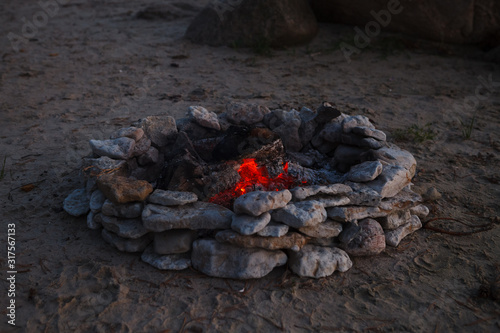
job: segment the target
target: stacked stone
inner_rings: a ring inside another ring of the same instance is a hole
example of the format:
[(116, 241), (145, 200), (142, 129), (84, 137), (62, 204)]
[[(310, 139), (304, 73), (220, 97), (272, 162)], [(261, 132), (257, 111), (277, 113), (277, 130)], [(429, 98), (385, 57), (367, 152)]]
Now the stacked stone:
[[(107, 140), (89, 140), (93, 155), (84, 159), (82, 170), (86, 177), (86, 186), (71, 193), (64, 202), (64, 209), (73, 216), (87, 215), (87, 226), (92, 229), (102, 229), (102, 238), (124, 252), (142, 252), (142, 260), (160, 269), (177, 270), (192, 267), (210, 276), (242, 279), (263, 277), (277, 266), (288, 265), (297, 275), (317, 278), (348, 270), (352, 265), (350, 257), (380, 254), (387, 246), (398, 246), (402, 239), (422, 226), (420, 220), (428, 214), (428, 208), (420, 204), (422, 198), (409, 188), (416, 169), (416, 161), (410, 153), (386, 142), (386, 135), (375, 128), (366, 116), (346, 116), (326, 102), (315, 111), (304, 108), (299, 111), (270, 110), (264, 106), (231, 103), (224, 114), (218, 115), (199, 106), (190, 107), (186, 118), (175, 121), (172, 117), (152, 116), (141, 120), (133, 126), (119, 130)], [(279, 134), (290, 158), (305, 167), (333, 168), (344, 173), (337, 184), (303, 186), (281, 191), (257, 191), (248, 193), (235, 200), (233, 211), (218, 205), (200, 201), (195, 193), (173, 191), (153, 190), (153, 184), (158, 178), (166, 156), (190, 140), (217, 136), (231, 125), (245, 125), (266, 127)]]

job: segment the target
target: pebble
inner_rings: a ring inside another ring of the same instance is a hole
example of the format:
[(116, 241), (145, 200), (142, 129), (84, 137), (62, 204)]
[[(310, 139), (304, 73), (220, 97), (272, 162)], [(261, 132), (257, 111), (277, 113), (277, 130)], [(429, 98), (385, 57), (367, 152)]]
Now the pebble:
[(298, 228), (312, 226), (316, 225), (325, 221), (327, 217), (327, 213), (322, 204), (317, 201), (301, 201), (303, 202), (290, 203), (283, 208), (272, 211), (272, 219), (276, 221), (281, 222), (294, 228)]
[(102, 207), (102, 214), (109, 216), (113, 216), (123, 218), (128, 218), (130, 219), (140, 217), (142, 212), (143, 206), (142, 202), (136, 202), (121, 204), (116, 204), (112, 203), (109, 199), (106, 199)]
[(361, 229), (357, 235), (345, 246), (344, 250), (351, 256), (369, 256), (376, 255), (385, 250), (386, 244), (384, 231), (378, 222), (372, 219), (368, 218), (359, 222), (359, 226)]
[(253, 216), (259, 216), (264, 213), (274, 209), (283, 208), (292, 199), (292, 195), (289, 190), (284, 190), (280, 191), (255, 191), (247, 193), (237, 198), (234, 203), (234, 212), (237, 214), (245, 214)]
[(281, 223), (278, 223), (271, 221), (266, 227), (258, 232), (257, 231), (257, 235), (265, 237), (281, 237), (288, 233), (290, 227), (286, 225)]
[(198, 124), (203, 127), (220, 131), (221, 128), (218, 120), (216, 112), (211, 112), (201, 106), (190, 106), (188, 109), (188, 116), (194, 120)]
[(100, 212), (105, 201), (106, 201), (106, 197), (104, 195), (101, 191), (97, 189), (98, 190), (93, 191), (91, 195), (89, 203), (91, 211), (95, 213)]
[(130, 252), (132, 253), (137, 252), (141, 252), (151, 243), (152, 239), (152, 235), (149, 233), (139, 238), (131, 239), (123, 238), (105, 229), (102, 229), (102, 236), (105, 241), (115, 247), (119, 250), (123, 252)]
[(138, 201), (144, 201), (153, 190), (152, 186), (149, 182), (142, 180), (135, 180), (127, 177), (119, 176), (112, 174), (107, 174), (98, 178), (97, 183), (99, 188), (108, 199), (117, 204)]
[(143, 129), (135, 127), (126, 127), (128, 128), (123, 128), (119, 130), (110, 137), (110, 139), (114, 139), (122, 137), (127, 137), (133, 139), (137, 142), (144, 136), (144, 132)]
[(257, 233), (263, 229), (267, 226), (271, 219), (271, 215), (267, 212), (266, 212), (261, 215), (257, 217), (253, 216), (245, 215), (233, 215), (231, 226), (232, 229), (243, 235), (251, 235)]
[(243, 248), (228, 244), (223, 244), (211, 239), (203, 239), (201, 240), (196, 240), (193, 244), (192, 256), (191, 256), (193, 268), (209, 276), (224, 278), (241, 279), (261, 278), (271, 272), (275, 267), (285, 265), (287, 261), (287, 255), (281, 250), (273, 251), (263, 249), (249, 248)]
[(141, 260), (161, 270), (182, 270), (191, 267), (191, 257), (190, 253), (175, 254), (163, 255), (155, 253), (152, 246), (148, 246), (144, 251), (141, 256)]
[(177, 130), (176, 123), (174, 118), (170, 116), (150, 116), (140, 120), (138, 124), (144, 131), (147, 137), (158, 147), (163, 147), (170, 143), (174, 142), (177, 135)]
[(69, 214), (76, 217), (82, 216), (87, 214), (90, 209), (89, 204), (89, 199), (87, 198), (86, 189), (77, 189), (70, 194), (66, 197), (63, 203), (63, 209)]
[(330, 195), (343, 195), (352, 192), (351, 187), (343, 184), (337, 183), (339, 184), (321, 185), (317, 185), (296, 187), (291, 190), (292, 195), (294, 201), (300, 201), (312, 196), (319, 194)]
[(154, 233), (154, 252), (164, 255), (169, 254), (176, 254), (183, 253), (187, 252), (191, 250), (193, 241), (198, 238), (198, 234), (196, 231), (187, 229), (178, 229), (174, 230), (170, 230), (158, 233)]
[(378, 221), (380, 223), (384, 230), (392, 230), (396, 229), (405, 224), (407, 224), (411, 216), (410, 211), (408, 210), (400, 210), (402, 211), (397, 211), (390, 214), (385, 217), (380, 218)]
[(344, 273), (352, 267), (352, 262), (346, 252), (338, 248), (334, 248), (311, 245), (307, 245), (297, 252), (289, 252), (289, 267), (293, 272), (302, 277), (320, 278), (332, 275), (337, 270)]
[(422, 224), (418, 216), (412, 215), (408, 222), (394, 230), (388, 231), (385, 234), (386, 244), (390, 246), (397, 247), (403, 238), (414, 232), (422, 227)]
[(422, 196), (423, 200), (427, 202), (430, 202), (435, 201), (441, 199), (442, 196), (440, 192), (434, 187), (430, 187)]
[(337, 237), (342, 231), (342, 223), (334, 221), (328, 220), (324, 222), (314, 226), (308, 227), (304, 227), (297, 229), (302, 233), (315, 238), (330, 238)]
[(264, 237), (256, 235), (242, 235), (232, 230), (224, 230), (217, 233), (215, 237), (218, 242), (225, 243), (229, 243), (240, 247), (249, 248), (263, 248), (268, 250), (291, 249), (296, 251), (303, 247), (306, 243), (306, 238), (302, 235), (295, 232), (291, 232), (281, 237)]
[(366, 182), (371, 181), (378, 177), (382, 173), (383, 167), (382, 163), (379, 161), (366, 161), (351, 167), (350, 171), (348, 172), (346, 177), (349, 181), (356, 182)]
[(131, 158), (132, 156), (135, 145), (135, 140), (130, 138), (125, 137), (121, 137), (121, 138), (105, 140), (90, 140), (89, 143), (93, 153), (99, 156), (105, 156), (116, 159), (120, 159), (125, 160)]
[(130, 219), (122, 219), (114, 217), (107, 216), (103, 214), (100, 214), (99, 219), (100, 222), (105, 229), (114, 233), (121, 237), (129, 239), (136, 239), (146, 235), (149, 231), (145, 229), (140, 218)]
[(195, 202), (198, 200), (197, 194), (190, 192), (173, 191), (157, 189), (148, 197), (148, 201), (155, 204), (166, 206), (177, 206)]
[(267, 107), (255, 104), (246, 104), (236, 102), (238, 103), (231, 103), (226, 106), (226, 116), (229, 122), (238, 125), (252, 125), (262, 121), (265, 115), (271, 111)]
[(160, 232), (172, 229), (190, 229), (194, 230), (201, 229), (230, 229), (233, 213), (232, 211), (219, 205), (199, 201), (191, 204), (173, 207), (169, 207), (152, 204), (146, 204), (142, 214), (142, 219), (145, 227), (149, 230), (156, 232)]

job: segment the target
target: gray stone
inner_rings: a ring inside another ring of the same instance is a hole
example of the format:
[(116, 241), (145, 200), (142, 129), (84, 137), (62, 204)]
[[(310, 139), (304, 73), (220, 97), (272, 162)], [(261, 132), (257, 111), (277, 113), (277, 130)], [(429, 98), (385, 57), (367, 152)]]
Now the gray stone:
[(423, 200), (427, 202), (430, 202), (438, 200), (442, 197), (441, 193), (434, 187), (430, 187), (422, 196)]
[(305, 234), (311, 237), (318, 238), (328, 238), (337, 237), (342, 231), (342, 223), (330, 220), (326, 220), (325, 222), (318, 224), (314, 226), (307, 227), (303, 227), (298, 229), (300, 232)]
[(350, 204), (350, 200), (348, 197), (344, 197), (322, 196), (313, 196), (312, 199), (319, 202), (326, 208), (340, 206), (342, 206)]
[(257, 235), (265, 237), (281, 237), (288, 233), (290, 227), (286, 225), (281, 223), (276, 223), (271, 221), (270, 223), (266, 225), (266, 227), (258, 232), (257, 231)]
[(301, 123), (299, 129), (299, 135), (302, 146), (306, 146), (311, 140), (315, 134), (318, 126), (317, 122), (315, 120), (317, 113), (305, 107), (302, 107), (299, 113), (301, 119)]
[(410, 211), (411, 215), (415, 215), (419, 217), (420, 219), (424, 219), (429, 213), (429, 208), (426, 206), (421, 204), (411, 208), (410, 207)]
[(151, 232), (139, 238), (135, 239), (131, 239), (123, 238), (105, 229), (102, 229), (102, 236), (105, 241), (115, 247), (119, 250), (123, 252), (141, 252), (152, 242), (152, 237)]
[(69, 214), (76, 217), (82, 216), (87, 214), (90, 209), (89, 204), (89, 199), (87, 198), (86, 189), (77, 189), (70, 194), (66, 197), (63, 203), (63, 209)]
[(117, 204), (140, 201), (144, 201), (153, 190), (152, 186), (149, 182), (142, 180), (138, 180), (127, 177), (119, 176), (115, 174), (104, 174), (98, 178), (97, 183), (98, 187), (108, 199)]
[(376, 177), (380, 175), (383, 169), (383, 164), (379, 161), (366, 161), (352, 167), (351, 168), (347, 175), (347, 180), (355, 182), (366, 182), (374, 180)]
[(346, 195), (350, 200), (350, 204), (356, 206), (378, 206), (382, 199), (381, 195), (374, 190), (367, 186), (356, 183), (347, 182), (346, 184), (353, 188), (353, 192), (346, 194)]
[(326, 211), (322, 204), (316, 201), (301, 201), (303, 202), (290, 203), (283, 208), (272, 211), (272, 219), (279, 222), (286, 224), (294, 228), (298, 228), (316, 225), (325, 221), (327, 216)]
[(84, 174), (92, 178), (94, 178), (100, 175), (104, 172), (109, 172), (112, 170), (117, 170), (113, 173), (124, 175), (126, 171), (126, 167), (127, 163), (123, 160), (115, 160), (110, 158), (106, 156), (103, 156), (99, 158), (84, 158), (82, 168)]
[(257, 216), (274, 209), (283, 208), (291, 200), (292, 196), (289, 190), (284, 190), (280, 191), (272, 191), (268, 192), (264, 191), (256, 191), (247, 193), (237, 198), (234, 203), (234, 212), (237, 214), (247, 214), (253, 216)]
[(416, 161), (413, 155), (407, 151), (399, 148), (399, 147), (393, 144), (388, 144), (388, 146), (377, 150), (371, 151), (373, 155), (372, 158), (379, 160), (385, 164), (393, 165), (405, 168), (409, 173), (410, 180), (415, 174), (416, 170)]
[(279, 120), (283, 123), (271, 130), (279, 135), (287, 151), (295, 152), (299, 152), (302, 148), (302, 144), (300, 136), (299, 131), (301, 124), (301, 120), (299, 112), (295, 110), (292, 110), (288, 112), (279, 113), (283, 118)]
[(404, 210), (409, 209), (422, 201), (422, 197), (418, 194), (414, 192), (408, 186), (405, 187), (398, 193), (393, 197), (385, 198), (380, 202), (379, 207), (382, 210), (388, 212), (398, 210)]
[(159, 160), (159, 152), (156, 148), (152, 147), (149, 147), (147, 151), (143, 154), (139, 156), (137, 160), (139, 165), (144, 166), (157, 163)]
[(228, 209), (215, 204), (203, 202), (193, 202), (195, 203), (174, 207), (168, 207), (152, 204), (146, 204), (142, 214), (142, 219), (145, 227), (149, 230), (156, 232), (160, 232), (172, 229), (230, 229), (232, 217), (234, 213)]
[(412, 176), (408, 170), (402, 167), (393, 165), (384, 165), (382, 172), (376, 179), (370, 182), (366, 182), (365, 184), (370, 187), (383, 197), (381, 198), (392, 197), (399, 193), (403, 188), (410, 184)]
[(101, 225), (100, 223), (96, 221), (95, 217), (95, 213), (91, 211), (91, 212), (88, 213), (87, 218), (87, 227), (90, 229), (95, 230), (100, 229)]
[(197, 194), (190, 192), (173, 191), (157, 189), (148, 197), (148, 201), (155, 204), (166, 206), (177, 206), (195, 202), (198, 200)]
[(271, 219), (271, 215), (267, 212), (266, 212), (261, 215), (257, 217), (246, 215), (233, 215), (231, 227), (234, 230), (243, 235), (251, 235), (256, 233), (265, 228)]
[(365, 137), (370, 137), (380, 141), (386, 141), (386, 134), (382, 131), (367, 127), (363, 126), (357, 126), (359, 127), (354, 127), (351, 129), (352, 133)]
[(263, 248), (269, 250), (289, 249), (297, 251), (305, 245), (307, 241), (306, 237), (296, 232), (291, 232), (281, 237), (266, 237), (255, 235), (242, 235), (232, 230), (224, 230), (217, 233), (215, 237), (218, 242), (225, 243), (229, 243), (236, 246), (246, 248)]
[(293, 272), (302, 277), (320, 278), (328, 276), (332, 274), (337, 270), (344, 273), (352, 267), (352, 262), (346, 252), (338, 248), (323, 247), (312, 245), (307, 245), (297, 252), (290, 252), (289, 267)]
[(229, 122), (238, 125), (252, 125), (256, 123), (261, 122), (266, 114), (271, 111), (265, 106), (255, 104), (235, 103), (231, 103), (226, 106), (226, 116)]
[(135, 127), (126, 127), (128, 128), (123, 128), (119, 130), (110, 137), (110, 139), (114, 139), (122, 137), (127, 137), (133, 139), (137, 142), (144, 136), (144, 132), (143, 129)]
[(137, 157), (146, 154), (151, 146), (151, 140), (146, 137), (143, 137), (143, 138), (136, 142), (132, 154), (132, 156)]
[(98, 190), (93, 191), (90, 198), (89, 204), (91, 211), (95, 213), (100, 212), (104, 203), (106, 199), (104, 195), (101, 191), (97, 189)]
[(125, 160), (131, 158), (134, 148), (135, 144), (135, 140), (130, 138), (125, 137), (121, 137), (121, 138), (105, 140), (90, 140), (89, 143), (92, 150), (94, 154), (101, 156), (106, 156), (112, 158)]
[(354, 116), (347, 116), (342, 122), (342, 131), (345, 133), (351, 133), (354, 127), (365, 127), (373, 129), (375, 129), (374, 125), (373, 125), (367, 117), (361, 115), (358, 115)]
[(300, 201), (312, 196), (319, 194), (329, 195), (333, 196), (338, 195), (344, 195), (348, 193), (352, 192), (352, 190), (349, 186), (342, 184), (332, 184), (328, 185), (316, 185), (296, 187), (291, 190), (292, 195), (294, 201)]
[(341, 137), (341, 142), (348, 145), (360, 147), (365, 147), (373, 149), (378, 149), (382, 148), (385, 144), (384, 142), (376, 140), (376, 139), (369, 137), (364, 137), (356, 135), (352, 132), (348, 134), (342, 134)]
[(282, 251), (271, 251), (263, 249), (247, 248), (243, 248), (227, 244), (223, 244), (211, 239), (205, 239), (201, 240), (197, 240), (193, 243), (192, 262), (193, 268), (207, 275), (215, 277), (239, 279), (261, 278), (271, 272), (275, 267), (284, 265), (287, 260), (286, 254)]
[(158, 269), (163, 270), (182, 270), (191, 267), (191, 257), (190, 253), (175, 254), (163, 255), (155, 253), (152, 246), (148, 246), (141, 256), (141, 260), (149, 264)]
[(187, 229), (176, 229), (174, 230), (170, 230), (158, 233), (154, 233), (154, 251), (158, 254), (174, 254), (183, 253), (187, 252), (191, 250), (193, 241), (198, 238), (198, 233), (196, 231)]
[(98, 219), (102, 225), (105, 229), (114, 233), (121, 237), (129, 239), (136, 239), (146, 235), (149, 231), (145, 229), (140, 218), (130, 219), (124, 219), (113, 217), (107, 216), (102, 214), (98, 214), (99, 218)]
[(111, 202), (108, 198), (104, 203), (102, 207), (102, 214), (109, 216), (113, 216), (123, 218), (128, 218), (132, 219), (135, 218), (140, 217), (142, 212), (143, 206), (142, 202), (136, 202), (121, 204), (115, 204)]
[(386, 216), (379, 219), (378, 220), (384, 230), (392, 230), (396, 229), (405, 224), (407, 224), (409, 219), (410, 219), (411, 215), (409, 210), (399, 210), (401, 211), (396, 211)]
[(359, 222), (360, 232), (345, 246), (345, 250), (349, 255), (354, 256), (367, 256), (376, 255), (382, 252), (386, 248), (385, 235), (383, 229), (377, 221), (368, 218)]
[(417, 230), (421, 228), (422, 224), (418, 216), (412, 215), (408, 223), (405, 224), (394, 230), (388, 231), (385, 234), (386, 243), (390, 246), (397, 247), (403, 238)]
[(197, 123), (201, 126), (206, 128), (218, 130), (218, 132), (221, 128), (218, 120), (216, 112), (211, 112), (201, 106), (190, 106), (188, 109), (188, 116), (192, 118)]
[(144, 131), (146, 135), (152, 142), (154, 144), (159, 147), (163, 147), (175, 140), (177, 133), (177, 129), (174, 117), (168, 116), (150, 116), (140, 120), (138, 124)]
[(379, 207), (361, 206), (346, 206), (342, 207), (335, 207), (327, 208), (327, 216), (332, 219), (338, 221), (342, 222), (346, 222), (363, 219), (369, 217), (375, 218), (385, 216), (388, 212), (381, 211)]

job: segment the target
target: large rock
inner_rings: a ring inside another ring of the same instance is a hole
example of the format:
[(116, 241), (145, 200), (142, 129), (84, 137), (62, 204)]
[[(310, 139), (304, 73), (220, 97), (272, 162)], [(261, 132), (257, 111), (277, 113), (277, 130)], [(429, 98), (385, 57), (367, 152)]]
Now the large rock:
[(347, 253), (352, 256), (367, 256), (376, 255), (380, 253), (385, 249), (386, 245), (386, 241), (384, 232), (382, 228), (378, 222), (372, 219), (368, 218), (363, 220), (359, 222), (359, 226), (361, 229), (359, 232), (344, 248)]
[(215, 277), (239, 279), (261, 278), (271, 272), (275, 267), (284, 265), (287, 260), (286, 254), (282, 251), (271, 251), (263, 249), (247, 248), (243, 248), (227, 244), (223, 244), (214, 240), (206, 239), (201, 240), (196, 240), (193, 245), (192, 257), (191, 255), (193, 268), (207, 275)]
[(242, 235), (232, 230), (224, 230), (216, 233), (216, 240), (222, 243), (229, 243), (240, 247), (251, 248), (263, 248), (268, 250), (289, 249), (297, 251), (306, 244), (306, 238), (301, 234), (292, 232), (280, 237), (265, 237), (254, 235), (248, 236)]
[(119, 176), (112, 174), (106, 174), (98, 178), (97, 183), (98, 187), (106, 197), (108, 199), (117, 204), (139, 201), (144, 201), (153, 190), (152, 186), (149, 182), (142, 180), (135, 180), (127, 177)]
[[(357, 25), (364, 35), (368, 27), (372, 30), (367, 35), (373, 34), (377, 27), (385, 31), (401, 32), (423, 38), (450, 43), (474, 43), (490, 41), (500, 27), (500, 19), (491, 13), (500, 13), (500, 2), (493, 0), (461, 0), (457, 1), (447, 0), (437, 1), (427, 0), (398, 2), (400, 1), (374, 0), (359, 0), (355, 1), (343, 0), (310, 0), (314, 12), (319, 20), (343, 24)], [(365, 47), (371, 42), (371, 37), (358, 37), (360, 40), (356, 46), (354, 39), (347, 44), (361, 48)], [(496, 42), (497, 46), (499, 42), (497, 38)]]
[(141, 260), (161, 270), (182, 270), (187, 268), (191, 266), (191, 257), (189, 253), (175, 254), (163, 255), (155, 253), (152, 246), (148, 246), (141, 256)]
[(154, 251), (158, 254), (174, 254), (183, 253), (187, 252), (191, 250), (193, 241), (198, 237), (197, 231), (186, 229), (177, 229), (175, 230), (169, 230), (159, 233), (154, 233)]
[(177, 129), (174, 117), (168, 116), (149, 116), (139, 121), (138, 124), (144, 131), (146, 135), (152, 142), (154, 144), (159, 147), (163, 147), (168, 144), (174, 142), (177, 134)]
[(149, 230), (156, 232), (160, 232), (172, 229), (229, 229), (231, 226), (232, 216), (235, 214), (230, 210), (219, 205), (203, 202), (194, 202), (196, 203), (174, 207), (168, 207), (152, 204), (146, 204), (142, 214), (142, 219), (145, 227)]
[(283, 208), (273, 211), (272, 216), (273, 220), (286, 224), (294, 228), (308, 227), (316, 225), (325, 221), (327, 217), (327, 213), (322, 204), (316, 201), (301, 201), (303, 202), (290, 203)]
[(231, 228), (239, 233), (243, 235), (251, 235), (256, 233), (260, 231), (265, 228), (271, 219), (271, 215), (267, 212), (257, 217), (246, 215), (233, 215), (232, 221)]
[(253, 216), (258, 216), (271, 210), (281, 208), (287, 205), (287, 203), (293, 198), (289, 190), (284, 190), (282, 191), (255, 191), (247, 193), (237, 198), (234, 203), (234, 212), (237, 214), (247, 214)]
[(255, 47), (277, 46), (277, 47), (293, 45), (307, 42), (315, 36), (317, 29), (316, 19), (306, 0), (251, 0), (229, 1), (217, 0), (212, 2), (200, 12), (191, 23), (186, 32), (186, 37), (194, 42), (207, 44), (215, 46), (226, 45), (237, 45)]
[(66, 197), (63, 203), (63, 209), (69, 214), (76, 217), (82, 216), (87, 214), (90, 209), (89, 203), (89, 199), (87, 198), (86, 189), (76, 189), (71, 194)]
[(105, 156), (116, 159), (120, 159), (125, 160), (131, 158), (134, 150), (135, 144), (135, 140), (127, 137), (121, 137), (121, 138), (105, 140), (90, 140), (89, 143), (94, 154), (101, 156)]
[(337, 270), (343, 273), (352, 267), (352, 262), (346, 252), (338, 248), (334, 248), (311, 245), (307, 245), (297, 252), (290, 252), (289, 266), (292, 271), (298, 275), (304, 277), (320, 278), (328, 276), (332, 274)]

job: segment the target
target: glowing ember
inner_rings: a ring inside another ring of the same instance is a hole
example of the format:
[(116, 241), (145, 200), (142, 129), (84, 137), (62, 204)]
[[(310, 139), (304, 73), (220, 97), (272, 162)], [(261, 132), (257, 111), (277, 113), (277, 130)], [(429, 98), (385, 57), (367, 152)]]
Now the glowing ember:
[(209, 202), (215, 203), (231, 209), (232, 204), (236, 198), (246, 193), (258, 190), (267, 191), (277, 191), (290, 188), (297, 186), (300, 182), (297, 178), (288, 174), (288, 162), (285, 163), (283, 167), (283, 172), (274, 178), (270, 178), (266, 166), (259, 167), (255, 161), (255, 159), (244, 159), (243, 162), (238, 171), (240, 179), (233, 188), (228, 189), (210, 198)]

